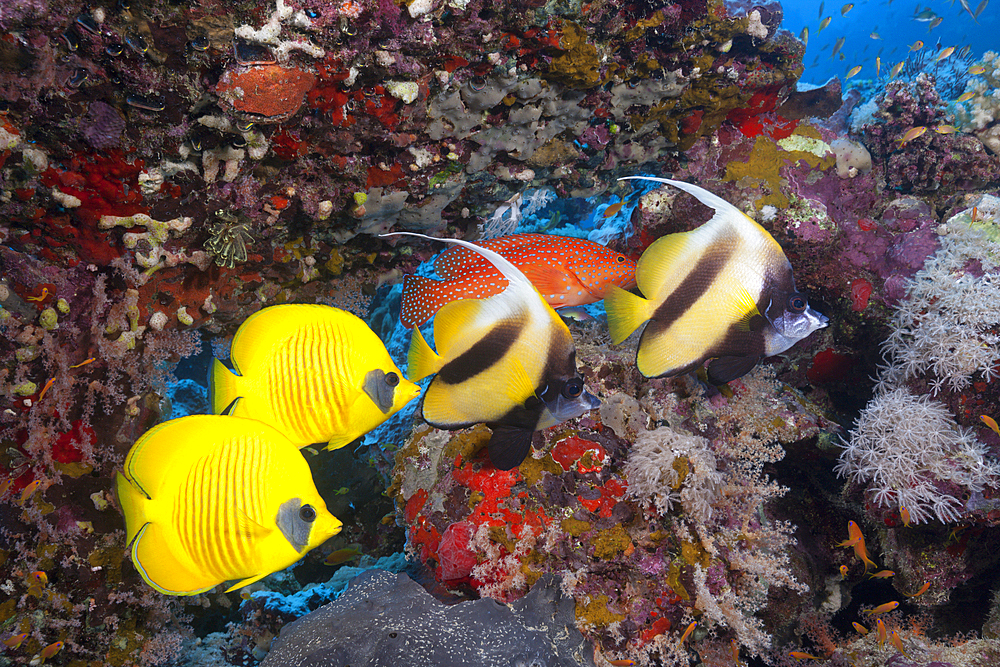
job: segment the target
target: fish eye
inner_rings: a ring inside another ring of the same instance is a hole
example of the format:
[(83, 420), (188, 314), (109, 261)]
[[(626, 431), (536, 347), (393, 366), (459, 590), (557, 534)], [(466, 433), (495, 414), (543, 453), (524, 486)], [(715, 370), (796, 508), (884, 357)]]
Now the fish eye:
[(565, 398), (578, 398), (583, 392), (584, 387), (582, 378), (576, 377), (567, 381), (563, 387), (562, 394)]
[(388, 386), (393, 387), (398, 386), (400, 379), (398, 374), (394, 372), (391, 372), (385, 375), (385, 381)]
[(300, 519), (307, 523), (311, 523), (315, 521), (317, 517), (317, 513), (315, 509), (311, 505), (307, 504), (301, 507), (299, 511), (299, 515)]
[(795, 293), (790, 295), (787, 302), (787, 309), (793, 313), (803, 313), (808, 304), (805, 296), (799, 293)]
[(626, 259), (624, 256), (620, 255), (619, 255), (616, 260), (619, 264), (624, 263)]

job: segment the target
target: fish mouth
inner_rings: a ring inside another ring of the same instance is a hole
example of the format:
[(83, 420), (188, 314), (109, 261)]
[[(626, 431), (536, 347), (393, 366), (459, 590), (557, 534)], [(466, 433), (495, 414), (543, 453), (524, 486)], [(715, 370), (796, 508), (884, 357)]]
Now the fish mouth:
[(535, 429), (541, 430), (581, 416), (590, 411), (599, 407), (601, 403), (599, 399), (585, 390), (577, 398), (567, 398), (561, 395), (552, 400), (545, 402), (545, 408)]

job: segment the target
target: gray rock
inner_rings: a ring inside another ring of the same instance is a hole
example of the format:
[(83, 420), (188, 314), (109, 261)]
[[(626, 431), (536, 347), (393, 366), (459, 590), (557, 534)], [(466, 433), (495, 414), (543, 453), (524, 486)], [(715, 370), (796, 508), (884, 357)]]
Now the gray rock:
[(508, 606), (487, 598), (448, 606), (438, 601), (407, 576), (374, 569), (358, 575), (338, 599), (283, 627), (261, 667), (402, 667), (552, 667), (593, 666), (593, 650), (575, 627), (575, 602), (561, 594), (558, 576), (544, 575), (522, 599)]

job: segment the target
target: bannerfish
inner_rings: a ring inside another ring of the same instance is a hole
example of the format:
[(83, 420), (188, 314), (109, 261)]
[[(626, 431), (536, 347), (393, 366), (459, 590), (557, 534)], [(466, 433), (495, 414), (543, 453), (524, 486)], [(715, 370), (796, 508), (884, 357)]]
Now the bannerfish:
[(519, 269), (494, 250), (456, 239), (436, 239), (418, 234), (399, 232), (382, 236), (406, 235), (457, 244), (481, 255), (497, 269), (508, 284), (499, 293), (484, 299), (463, 299), (444, 304), (434, 321), (435, 352), (415, 328), (408, 355), (408, 376), (415, 381), (436, 374), (423, 395), (422, 416), (430, 425), (444, 429), (457, 429), (485, 422), (493, 430), (488, 448), (490, 459), (497, 469), (508, 470), (519, 466), (530, 452), (533, 433), (581, 415), (599, 405), (599, 401), (587, 391), (576, 367), (575, 346), (566, 324)]
[(617, 345), (648, 321), (639, 343), (636, 360), (639, 372), (648, 377), (671, 376), (694, 370), (709, 358), (708, 379), (717, 386), (747, 374), (762, 358), (781, 353), (827, 323), (827, 318), (809, 307), (806, 296), (796, 290), (791, 266), (780, 246), (766, 230), (723, 199), (693, 184), (668, 179), (645, 177), (628, 177), (624, 179), (650, 180), (671, 185), (696, 197), (701, 203), (716, 210), (713, 218), (693, 231), (670, 234), (655, 241), (644, 251), (637, 265), (637, 283), (643, 297), (616, 287), (604, 298), (612, 341)]
[[(635, 261), (600, 244), (589, 240), (543, 234), (517, 234), (483, 242), (480, 246), (493, 251), (505, 258), (527, 277), (552, 308), (590, 304), (600, 300), (612, 284), (627, 288), (635, 286)], [(409, 274), (404, 280), (400, 320), (406, 328), (423, 325), (446, 303), (460, 299), (481, 299), (502, 292), (506, 282), (500, 272), (481, 255), (464, 247), (455, 247), (444, 252), (435, 260), (434, 268), (441, 281)]]
[(343, 447), (381, 424), (419, 394), (419, 387), (405, 379), (389, 355), (383, 343), (364, 321), (349, 312), (334, 307), (315, 304), (286, 304), (263, 308), (243, 322), (232, 341), (231, 356), (235, 373), (215, 358), (210, 373), (210, 399), (213, 413), (258, 419), (277, 428), (299, 447), (326, 441), (328, 450)]
[(194, 415), (166, 421), (149, 430), (133, 445), (116, 480), (117, 497), (124, 514), (131, 560), (146, 582), (161, 593), (172, 595), (194, 595), (208, 590), (225, 581), (238, 580), (227, 593), (287, 567), (340, 531), (342, 524), (327, 509), (312, 480), (309, 466), (295, 445), (275, 428), (258, 420), (216, 415)]

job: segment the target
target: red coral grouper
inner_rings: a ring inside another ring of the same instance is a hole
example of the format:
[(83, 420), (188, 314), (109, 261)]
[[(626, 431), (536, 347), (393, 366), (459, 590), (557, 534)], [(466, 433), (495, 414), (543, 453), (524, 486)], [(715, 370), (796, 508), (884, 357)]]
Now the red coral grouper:
[[(635, 286), (635, 261), (593, 241), (542, 234), (517, 234), (483, 242), (479, 245), (496, 252), (516, 266), (531, 282), (549, 305), (555, 308), (588, 304), (601, 300), (612, 285), (628, 289)], [(464, 247), (454, 247), (439, 255), (434, 264), (435, 271), (443, 280), (433, 280), (426, 277), (409, 275), (405, 277), (400, 320), (408, 328), (423, 325), (445, 304), (460, 299), (482, 299), (501, 292), (508, 283), (486, 258)]]

